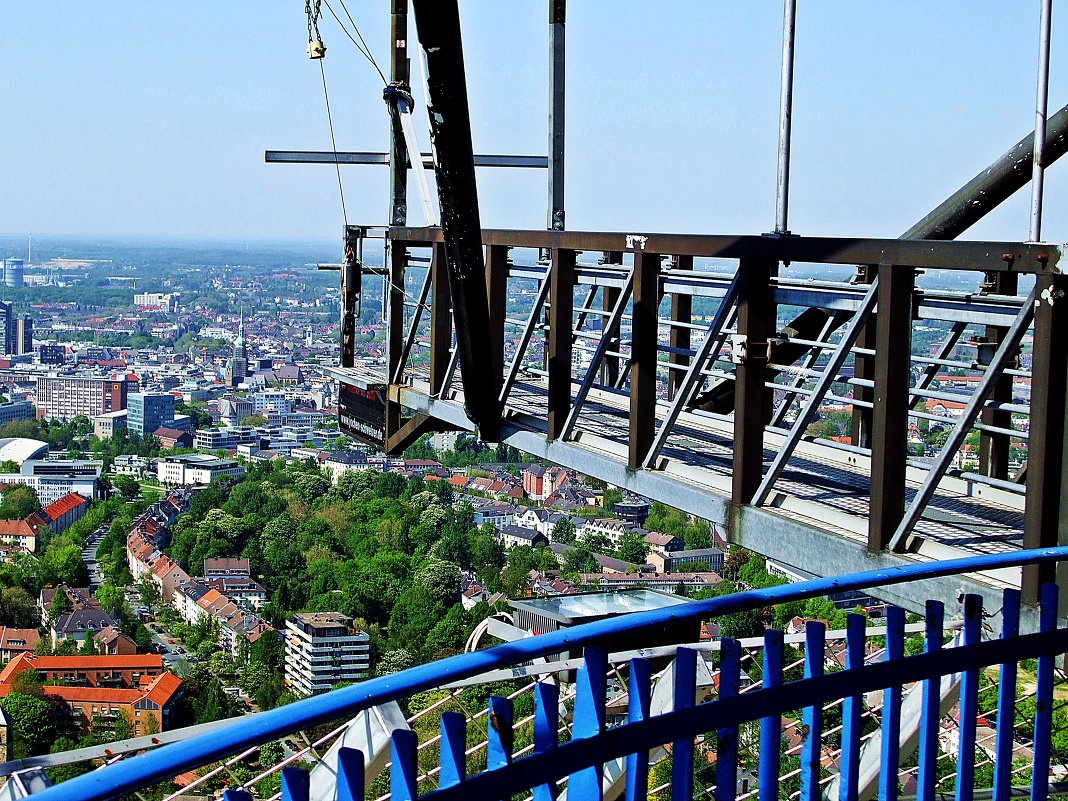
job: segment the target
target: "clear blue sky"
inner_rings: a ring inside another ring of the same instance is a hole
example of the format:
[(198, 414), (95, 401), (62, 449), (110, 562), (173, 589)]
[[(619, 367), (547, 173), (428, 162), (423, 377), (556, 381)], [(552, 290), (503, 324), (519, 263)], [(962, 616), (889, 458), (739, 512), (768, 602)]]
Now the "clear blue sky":
[[(307, 58), (304, 10), (300, 0), (28, 3), (0, 2), (0, 112), (0, 232), (171, 237), (336, 239), (343, 225), (332, 167), (265, 164), (264, 149), (327, 149), (329, 145), (318, 65)], [(895, 236), (1033, 127), (1039, 0), (902, 1), (799, 0), (791, 229), (802, 234)], [(780, 0), (669, 2), (570, 0), (568, 12), (568, 228), (729, 233), (765, 231), (772, 228), (782, 6)], [(465, 0), (461, 4), (476, 151), (544, 154), (547, 136), (547, 0)], [(327, 70), (339, 149), (385, 149), (388, 125), (379, 79), (323, 9)], [(484, 225), (535, 228), (545, 226), (545, 172), (481, 170), (479, 179)], [(343, 168), (350, 222), (382, 223), (387, 215), (386, 170), (380, 167)], [(1057, 163), (1048, 172), (1044, 239), (1068, 242), (1068, 165)], [(1029, 189), (970, 232), (970, 238), (1026, 239)], [(347, 0), (384, 70), (389, 36), (387, 0)], [(1068, 103), (1068, 20), (1062, 3), (1054, 16), (1051, 110)], [(422, 223), (412, 187), (411, 223)]]

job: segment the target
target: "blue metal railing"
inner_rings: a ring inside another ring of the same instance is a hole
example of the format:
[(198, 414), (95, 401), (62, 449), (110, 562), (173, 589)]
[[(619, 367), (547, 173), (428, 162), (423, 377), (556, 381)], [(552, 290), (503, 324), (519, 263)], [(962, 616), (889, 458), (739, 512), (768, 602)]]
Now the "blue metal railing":
[[(919, 799), (934, 798), (941, 677), (961, 673), (961, 755), (974, 751), (979, 674), (983, 667), (1001, 665), (1002, 679), (1015, 687), (1015, 665), (1026, 658), (1038, 660), (1032, 798), (1044, 798), (1048, 787), (1055, 656), (1068, 652), (1068, 629), (1057, 628), (1057, 589), (1052, 585), (1043, 586), (1039, 632), (1019, 636), (1020, 592), (1006, 590), (1002, 606), (1003, 632), (999, 639), (980, 643), (982, 599), (966, 595), (961, 645), (942, 649), (944, 608), (940, 602), (928, 601), (925, 653), (903, 657), (904, 612), (890, 609), (886, 637), (887, 660), (864, 664), (865, 630), (862, 616), (849, 617), (845, 671), (824, 674), (822, 661), (824, 634), (821, 624), (807, 625), (804, 679), (782, 681), (782, 634), (770, 630), (766, 635), (762, 688), (739, 694), (740, 647), (732, 640), (722, 641), (718, 698), (695, 704), (696, 651), (680, 646), (675, 658), (673, 711), (659, 715), (649, 715), (650, 669), (643, 658), (630, 661), (627, 722), (605, 729), (605, 684), (609, 649), (624, 635), (628, 641), (673, 625), (839, 592), (1068, 559), (1067, 546), (889, 568), (741, 593), (650, 612), (634, 613), (442, 660), (371, 680), (236, 721), (223, 729), (178, 742), (72, 779), (38, 795), (41, 801), (94, 801), (118, 797), (301, 730), (490, 671), (583, 647), (584, 663), (577, 676), (571, 741), (557, 744), (557, 698), (552, 690), (536, 690), (532, 754), (512, 760), (512, 702), (499, 697), (490, 699), (486, 771), (465, 776), (466, 719), (448, 712), (442, 716), (438, 789), (418, 796), (417, 737), (410, 730), (393, 733), (390, 785), (393, 800), (499, 798), (530, 790), (535, 801), (556, 797), (555, 782), (568, 777), (569, 799), (600, 798), (605, 762), (625, 758), (628, 800), (647, 797), (648, 750), (671, 743), (673, 800), (692, 798), (694, 737), (716, 732), (716, 799), (735, 799), (738, 727), (744, 723), (763, 720), (759, 777), (761, 799), (778, 797), (780, 717), (785, 712), (801, 709), (805, 733), (802, 748), (801, 799), (820, 798), (821, 704), (843, 698), (839, 795), (844, 800), (856, 798), (861, 744), (861, 696), (883, 690), (881, 799), (897, 798), (896, 748), (903, 685), (923, 681), (923, 714), (919, 729)], [(339, 798), (363, 799), (363, 755), (341, 748), (338, 769)], [(994, 799), (1008, 798), (1012, 725), (998, 727)], [(293, 768), (282, 769), (282, 799), (307, 799), (307, 772)], [(957, 759), (957, 798), (971, 797), (971, 758)], [(998, 693), (998, 721), (1013, 721), (1015, 696), (1012, 690)], [(230, 789), (224, 797), (238, 801), (248, 795)]]

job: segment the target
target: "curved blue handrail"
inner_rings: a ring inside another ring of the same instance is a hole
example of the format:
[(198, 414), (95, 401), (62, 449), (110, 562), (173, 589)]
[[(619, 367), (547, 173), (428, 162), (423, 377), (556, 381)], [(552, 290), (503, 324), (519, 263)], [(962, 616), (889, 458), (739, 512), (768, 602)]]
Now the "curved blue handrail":
[(34, 796), (42, 801), (105, 801), (266, 742), (338, 718), (352, 716), (371, 707), (495, 669), (608, 640), (623, 633), (629, 637), (662, 627), (666, 623), (696, 622), (711, 617), (839, 592), (1068, 559), (1068, 545), (885, 568), (743, 592), (673, 607), (615, 617), (421, 665), (396, 674), (376, 678), (238, 720), (227, 727), (172, 744), (74, 778)]

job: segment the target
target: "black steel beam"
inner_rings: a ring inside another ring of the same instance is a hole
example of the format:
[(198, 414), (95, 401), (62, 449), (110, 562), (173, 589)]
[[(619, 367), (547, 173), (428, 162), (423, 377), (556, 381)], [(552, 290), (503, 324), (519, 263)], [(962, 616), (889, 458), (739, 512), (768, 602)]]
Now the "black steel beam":
[[(1021, 188), (1029, 183), (1032, 177), (1034, 134), (1033, 130), (987, 168), (978, 174), (901, 236), (908, 239), (954, 239)], [(1043, 152), (1045, 165), (1049, 166), (1068, 151), (1068, 104), (1047, 120), (1045, 148)]]
[[(285, 151), (267, 150), (265, 154), (265, 163), (368, 165), (387, 165), (391, 163), (389, 153), (367, 151), (349, 151), (335, 153), (331, 151)], [(524, 168), (547, 168), (550, 159), (543, 156), (497, 154), (489, 155), (474, 154), (473, 159), (475, 167)], [(434, 166), (432, 154), (421, 153), (423, 167), (432, 170)], [(407, 162), (407, 168), (411, 168), (410, 158)]]
[(907, 437), (909, 404), (912, 313), (912, 297), (915, 286), (915, 271), (908, 268), (883, 266), (878, 269), (877, 307), (875, 341), (873, 409), (871, 435), (872, 450), (868, 539), (869, 551), (881, 551), (887, 547), (904, 514), (906, 495)]
[(345, 244), (343, 262), (341, 270), (341, 315), (340, 338), (341, 352), (340, 363), (342, 367), (353, 367), (355, 359), (355, 337), (357, 306), (359, 305), (362, 286), (362, 266), (359, 262), (360, 240), (358, 229), (350, 229), (345, 230)]
[(630, 367), (630, 385), (628, 463), (629, 469), (639, 469), (653, 441), (656, 427), (655, 417), (657, 394), (656, 387), (657, 381), (659, 280), (661, 263), (660, 254), (641, 252), (634, 255), (634, 280), (632, 318), (632, 337)]
[[(632, 234), (608, 232), (514, 230), (486, 229), (482, 233), (484, 244), (537, 249), (562, 248), (583, 251), (653, 252), (668, 255), (789, 262), (807, 262), (833, 264), (869, 264), (890, 263), (906, 267), (957, 271), (1010, 272), (1038, 274), (1055, 273), (1062, 269), (1063, 248), (1059, 245), (996, 241), (988, 242), (806, 237), (796, 236), (778, 238), (746, 235)], [(437, 228), (392, 228), (388, 234), (394, 240), (425, 245), (443, 238)]]
[(764, 433), (766, 423), (772, 412), (772, 401), (765, 386), (768, 376), (768, 340), (775, 333), (776, 307), (771, 290), (771, 282), (778, 270), (777, 260), (755, 259), (741, 263), (739, 267), (740, 275), (737, 331), (744, 339), (745, 355), (741, 357), (735, 372), (734, 391), (734, 443), (732, 473), (732, 500), (736, 503), (749, 503), (761, 482), (763, 470)]
[[(1068, 479), (1065, 418), (1068, 395), (1068, 361), (1064, 347), (1068, 340), (1068, 278), (1061, 276), (1042, 276), (1037, 280), (1032, 363), (1030, 425), (1029, 430), (1023, 544), (1024, 548), (1034, 548), (1068, 541), (1068, 489), (1064, 486)], [(1041, 583), (1055, 580), (1057, 570), (1051, 565), (1024, 567), (1022, 588), (1025, 602), (1036, 603)]]
[(431, 129), (437, 160), (435, 168), (461, 372), (465, 388), (465, 409), (485, 439), (495, 442), (502, 406), (499, 400), (501, 376), (485, 374), (485, 369), (492, 361), (491, 337), (481, 227), (473, 158), (471, 130), (459, 14), (457, 0), (413, 0), (419, 42), (425, 53)]
[(561, 435), (571, 407), (573, 335), (574, 274), (576, 255), (574, 251), (557, 249), (552, 251), (552, 269), (549, 277), (550, 287), (548, 318), (548, 341), (546, 351), (546, 366), (548, 375), (547, 436), (548, 440), (555, 440)]
[[(403, 383), (404, 323), (404, 275), (407, 264), (407, 253), (403, 245), (392, 242), (389, 251), (388, 281), (383, 292), (387, 294), (387, 375), (391, 384)], [(387, 393), (385, 421), (385, 438), (387, 442), (395, 435), (402, 425), (400, 404)]]

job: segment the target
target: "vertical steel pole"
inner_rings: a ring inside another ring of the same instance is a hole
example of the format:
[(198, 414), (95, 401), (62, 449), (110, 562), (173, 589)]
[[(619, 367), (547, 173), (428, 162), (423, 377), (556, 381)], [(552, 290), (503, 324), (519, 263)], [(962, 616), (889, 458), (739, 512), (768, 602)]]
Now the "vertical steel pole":
[[(1068, 341), (1068, 277), (1044, 274), (1037, 277), (1032, 360), (1031, 408), (1028, 447), (1023, 543), (1024, 548), (1046, 547), (1068, 540), (1068, 518), (1065, 514), (1068, 476), (1068, 450), (1065, 409), (1068, 392), (1068, 361), (1064, 357), (1063, 343)], [(1025, 603), (1038, 603), (1041, 583), (1054, 581), (1063, 570), (1052, 564), (1024, 565), (1022, 587)]]
[[(407, 224), (407, 169), (408, 155), (399, 119), (396, 114), (391, 114), (390, 161), (390, 194), (391, 200), (390, 225), (403, 226)], [(392, 0), (391, 25), (391, 59), (390, 78), (393, 83), (409, 84), (409, 68), (407, 52), (407, 22), (408, 0)], [(420, 159), (420, 154), (416, 153), (413, 157)]]
[[(606, 354), (603, 364), (602, 377), (602, 383), (610, 387), (615, 387), (619, 379), (621, 360), (618, 356)], [(602, 309), (609, 313), (615, 308), (620, 292), (618, 288), (606, 286), (602, 288)], [(609, 350), (618, 352), (620, 347), (619, 336), (619, 326), (606, 325), (603, 331), (603, 336), (607, 341)], [(599, 263), (606, 264), (621, 265), (623, 261), (623, 254), (619, 252), (605, 252)]]
[(784, 0), (784, 12), (780, 101), (780, 120), (779, 131), (775, 233), (782, 234), (789, 233), (788, 224), (789, 183), (794, 59), (796, 0)]
[(495, 245), (487, 247), (486, 273), (487, 293), (489, 309), (492, 362), (489, 367), (491, 376), (495, 376), (494, 381), (503, 381), (505, 359), (504, 355), (505, 323), (507, 299), (507, 287), (509, 263), (508, 247)]
[(639, 469), (652, 443), (656, 428), (657, 371), (658, 311), (661, 255), (642, 251), (634, 253), (634, 287), (633, 292), (630, 383), (628, 466), (633, 470)]
[(732, 472), (732, 500), (737, 504), (749, 503), (761, 482), (763, 470), (764, 429), (772, 411), (769, 393), (765, 386), (768, 374), (768, 339), (775, 329), (776, 307), (771, 286), (778, 271), (777, 261), (746, 259), (739, 263), (740, 276), (737, 331), (744, 339), (746, 353), (735, 371), (734, 394), (734, 442)]
[(876, 319), (873, 407), (871, 419), (871, 465), (868, 549), (873, 552), (885, 550), (904, 515), (906, 496), (907, 437), (909, 400), (909, 379), (912, 323), (912, 298), (915, 285), (915, 271), (910, 268), (881, 265), (878, 270), (878, 313)]
[(565, 111), (565, 12), (566, 0), (550, 0), (550, 37), (551, 57), (550, 64), (551, 96), (549, 115), (549, 126), (550, 132), (548, 189), (549, 211), (547, 227), (551, 230), (564, 230), (564, 179), (565, 137), (564, 133)]
[[(1011, 444), (1011, 438), (1006, 434), (983, 431), (980, 435), (979, 468), (981, 474), (1008, 481)], [(979, 294), (1014, 295), (1018, 292), (1018, 274), (1007, 272), (988, 273)], [(983, 424), (1008, 429), (1012, 427), (1011, 413), (1003, 410), (985, 407), (980, 415)], [(1011, 376), (1001, 376), (991, 393), (990, 401), (1011, 403), (1013, 395), (1013, 380)], [(994, 347), (999, 347), (1008, 330), (1005, 326), (986, 326), (984, 339)]]
[(1036, 123), (1034, 135), (1030, 241), (1039, 241), (1041, 237), (1041, 227), (1047, 119), (1052, 0), (1042, 0), (1041, 5), (1039, 52), (1036, 106)]
[[(872, 435), (873, 407), (861, 404), (854, 404), (852, 412), (851, 433), (851, 444), (858, 447), (872, 448)], [(856, 344), (859, 349), (875, 350), (877, 336), (876, 329), (879, 311), (877, 306), (876, 314), (869, 318), (861, 331)], [(875, 356), (866, 354), (855, 355), (854, 372), (855, 377), (863, 381), (875, 381)], [(858, 283), (870, 285), (875, 279), (877, 268), (872, 265), (859, 266), (857, 277)], [(855, 400), (871, 404), (874, 397), (874, 390), (866, 386), (853, 386), (852, 396)]]
[(561, 434), (572, 405), (572, 371), (575, 268), (576, 252), (572, 250), (553, 249), (550, 277), (550, 305), (548, 311), (549, 328), (546, 352), (546, 363), (548, 375), (548, 401), (546, 438), (551, 441), (557, 439)]

